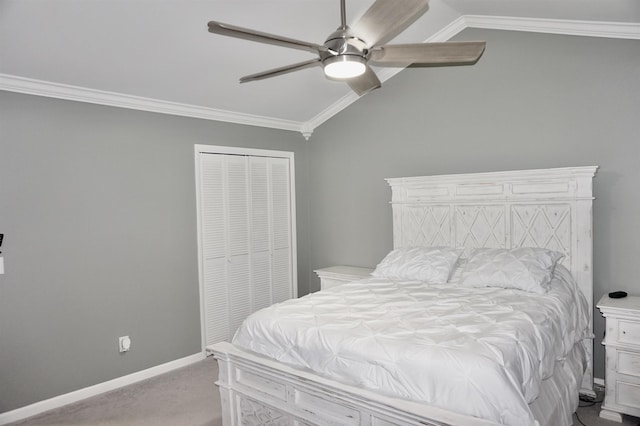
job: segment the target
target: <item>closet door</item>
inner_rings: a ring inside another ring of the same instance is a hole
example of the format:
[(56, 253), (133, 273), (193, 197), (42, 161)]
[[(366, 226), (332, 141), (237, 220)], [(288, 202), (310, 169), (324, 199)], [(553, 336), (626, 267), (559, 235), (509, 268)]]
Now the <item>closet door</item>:
[(245, 156), (225, 156), (226, 170), (226, 199), (221, 200), (227, 203), (227, 276), (224, 280), (227, 284), (228, 301), (229, 305), (229, 333), (234, 333), (243, 321), (251, 312), (251, 290), (249, 285), (250, 277), (250, 261), (249, 240), (250, 236), (249, 223), (249, 211), (250, 207), (248, 199), (249, 193), (247, 160)]
[(263, 157), (250, 157), (251, 214), (251, 282), (253, 295), (252, 306), (252, 312), (272, 305), (272, 288), (273, 284), (272, 277), (272, 229), (271, 225), (273, 214), (270, 204), (269, 158)]
[(199, 205), (198, 211), (199, 219), (200, 248), (199, 252), (202, 307), (203, 313), (203, 339), (207, 342), (222, 341), (228, 339), (229, 331), (229, 313), (227, 269), (227, 216), (225, 198), (226, 190), (225, 165), (224, 156), (214, 155), (201, 155), (199, 159), (199, 189), (198, 193)]
[(292, 281), (291, 219), (289, 168), (289, 161), (285, 159), (278, 159), (270, 158), (271, 209), (273, 217), (272, 222), (273, 229), (272, 255), (273, 280), (272, 291), (272, 303), (277, 303), (291, 298)]
[(294, 258), (292, 239), (291, 170), (290, 158), (200, 153), (198, 159), (199, 203), (199, 224), (203, 336), (204, 346), (230, 339), (245, 318), (252, 312), (290, 298), (295, 295)]

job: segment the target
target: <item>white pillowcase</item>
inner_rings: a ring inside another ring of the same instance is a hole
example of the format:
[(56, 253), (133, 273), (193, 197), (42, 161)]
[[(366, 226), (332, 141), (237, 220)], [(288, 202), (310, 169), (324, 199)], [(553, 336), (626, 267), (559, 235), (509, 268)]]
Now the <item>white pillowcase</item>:
[(377, 266), (372, 274), (374, 277), (385, 278), (393, 280), (403, 280), (420, 281), (432, 283), (443, 283), (447, 282), (451, 271), (462, 251), (447, 247), (403, 247), (391, 251)]
[(521, 247), (513, 249), (475, 249), (462, 272), (461, 285), (471, 287), (497, 287), (518, 289), (541, 294), (547, 292), (547, 287), (551, 280), (557, 262), (565, 256), (561, 253), (542, 248)]
[(459, 283), (462, 277), (462, 273), (468, 261), (467, 258), (460, 257), (457, 261), (452, 270), (448, 279), (448, 283)]

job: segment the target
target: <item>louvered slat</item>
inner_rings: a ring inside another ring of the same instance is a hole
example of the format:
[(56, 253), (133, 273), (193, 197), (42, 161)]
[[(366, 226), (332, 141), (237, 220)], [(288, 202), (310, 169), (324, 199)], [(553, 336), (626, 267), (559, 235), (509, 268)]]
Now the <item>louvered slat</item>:
[(270, 159), (266, 157), (251, 157), (249, 161), (250, 165), (251, 222), (251, 271), (252, 305), (252, 313), (272, 304), (270, 251), (271, 237), (269, 191), (269, 167)]
[(228, 284), (226, 278), (226, 259), (222, 257), (204, 261), (204, 285), (205, 289), (204, 296), (205, 311), (206, 343), (210, 344), (222, 341), (227, 339), (229, 334), (229, 307), (227, 290)]
[(251, 291), (250, 282), (249, 259), (249, 255), (240, 255), (230, 257), (228, 263), (228, 289), (230, 309), (229, 310), (229, 329), (230, 333), (227, 339), (231, 339), (233, 335), (242, 322), (251, 312)]
[(292, 296), (292, 284), (291, 265), (290, 250), (286, 248), (284, 249), (278, 249), (274, 250), (272, 258), (273, 268), (272, 293), (273, 293), (272, 300), (273, 303), (278, 303), (291, 298)]
[(268, 251), (256, 252), (252, 253), (251, 262), (251, 284), (253, 300), (251, 312), (270, 306), (273, 302), (272, 296), (271, 257)]
[(219, 156), (205, 155), (200, 157), (201, 161), (201, 175), (202, 181), (200, 198), (201, 202), (203, 253), (203, 268), (205, 319), (205, 337), (207, 345), (226, 339), (229, 333), (228, 306), (225, 258), (226, 248), (225, 236), (226, 232), (224, 205), (224, 177), (223, 158)]
[(226, 173), (227, 213), (229, 234), (228, 237), (228, 245), (229, 255), (234, 255), (247, 254), (249, 250), (248, 210), (247, 165), (246, 157), (240, 156), (226, 156)]
[(254, 252), (268, 251), (270, 244), (269, 203), (269, 188), (268, 169), (269, 159), (264, 157), (250, 157), (249, 161), (250, 167), (251, 223), (251, 251)]
[(271, 208), (273, 216), (273, 249), (290, 248), (290, 200), (289, 163), (288, 159), (283, 159), (273, 158), (271, 161), (271, 175), (272, 197), (272, 203)]
[(223, 156), (211, 155), (201, 155), (201, 174), (202, 178), (201, 191), (201, 202), (203, 249), (205, 259), (209, 259), (224, 256), (226, 252), (225, 233), (226, 228), (225, 224), (224, 203), (222, 202), (224, 195)]

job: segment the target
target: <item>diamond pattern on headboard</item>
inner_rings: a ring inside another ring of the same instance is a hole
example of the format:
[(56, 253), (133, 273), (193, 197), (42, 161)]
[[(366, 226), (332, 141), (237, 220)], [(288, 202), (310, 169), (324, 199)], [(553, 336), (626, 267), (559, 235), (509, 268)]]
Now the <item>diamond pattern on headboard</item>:
[(417, 206), (419, 207), (408, 206), (404, 211), (404, 221), (413, 232), (403, 235), (404, 240), (403, 246), (450, 246), (450, 218), (448, 205), (443, 206), (435, 205), (433, 206)]
[(465, 205), (461, 206), (455, 206), (455, 220), (456, 224), (455, 233), (455, 245), (456, 247), (465, 249), (464, 256), (468, 256), (473, 249), (482, 247), (503, 248), (507, 246), (507, 239), (505, 215), (505, 209), (503, 205)]
[(564, 253), (563, 263), (570, 268), (570, 261), (572, 253), (571, 240), (571, 205), (565, 204), (550, 204), (546, 205), (515, 205), (511, 207), (512, 217), (512, 247), (541, 247)]
[[(455, 206), (451, 209), (449, 205), (424, 206), (420, 205), (406, 205), (403, 211), (403, 223), (402, 246), (448, 246), (465, 249), (464, 255), (468, 256), (473, 249), (484, 247), (500, 248), (511, 247), (541, 247), (560, 252), (565, 255), (564, 263), (570, 268), (571, 250), (571, 205), (565, 204), (530, 205), (513, 205), (509, 207), (510, 215), (505, 215), (505, 205), (469, 205)], [(506, 228), (509, 221), (511, 225), (510, 233)], [(453, 221), (450, 214), (453, 209)]]
[[(571, 271), (591, 308), (593, 307), (592, 238), (592, 183), (597, 167), (572, 167), (553, 169), (416, 177), (387, 179), (392, 189), (394, 248), (405, 246), (447, 246), (464, 249), (464, 256), (468, 256), (473, 249), (483, 247), (499, 248), (542, 247), (561, 252), (565, 255), (563, 262)], [(583, 380), (583, 391), (593, 393), (593, 370), (589, 364)], [(592, 340), (588, 345), (590, 364), (593, 345)]]

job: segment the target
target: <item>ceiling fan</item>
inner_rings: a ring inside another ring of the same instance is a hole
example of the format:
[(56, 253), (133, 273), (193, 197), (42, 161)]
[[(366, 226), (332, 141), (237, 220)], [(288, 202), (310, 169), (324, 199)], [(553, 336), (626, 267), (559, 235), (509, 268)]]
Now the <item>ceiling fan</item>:
[(345, 0), (341, 0), (341, 26), (331, 34), (322, 45), (298, 40), (213, 21), (208, 23), (209, 32), (222, 35), (263, 43), (302, 50), (317, 54), (317, 58), (242, 77), (241, 83), (273, 77), (316, 66), (322, 66), (327, 78), (346, 82), (354, 92), (361, 96), (381, 86), (381, 82), (369, 65), (394, 67), (421, 66), (471, 65), (476, 63), (484, 51), (486, 43), (482, 41), (472, 42), (421, 43), (388, 45), (384, 44), (400, 33), (428, 9), (428, 0), (376, 0), (358, 21), (351, 27), (347, 26)]

